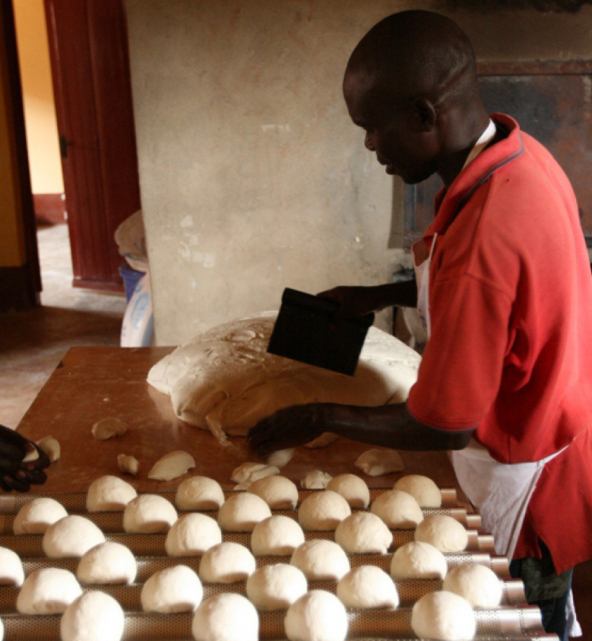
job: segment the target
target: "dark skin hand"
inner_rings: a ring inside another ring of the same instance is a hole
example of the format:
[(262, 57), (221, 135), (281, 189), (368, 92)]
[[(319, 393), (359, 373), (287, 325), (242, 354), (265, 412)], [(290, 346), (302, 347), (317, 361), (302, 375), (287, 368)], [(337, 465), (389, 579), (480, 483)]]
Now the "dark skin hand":
[(416, 421), (409, 413), (404, 403), (375, 407), (364, 407), (325, 403), (315, 403), (286, 408), (261, 421), (249, 431), (248, 440), (250, 446), (260, 457), (265, 457), (275, 450), (295, 447), (306, 443), (316, 438), (325, 432), (331, 432), (350, 439), (366, 443), (395, 449), (419, 451), (437, 451), (463, 449), (468, 443), (475, 429), (455, 431), (439, 430)]
[[(0, 487), (7, 492), (14, 490), (22, 492), (27, 492), (32, 484), (43, 484), (47, 479), (47, 475), (43, 470), (50, 465), (49, 456), (34, 444), (10, 428), (0, 425)], [(23, 459), (31, 452), (36, 450), (39, 457), (32, 461), (24, 463)]]
[(319, 293), (318, 296), (336, 301), (340, 305), (335, 315), (335, 321), (340, 322), (351, 318), (358, 317), (393, 306), (416, 307), (417, 303), (417, 288), (415, 280), (413, 280), (368, 287), (358, 286), (341, 286)]

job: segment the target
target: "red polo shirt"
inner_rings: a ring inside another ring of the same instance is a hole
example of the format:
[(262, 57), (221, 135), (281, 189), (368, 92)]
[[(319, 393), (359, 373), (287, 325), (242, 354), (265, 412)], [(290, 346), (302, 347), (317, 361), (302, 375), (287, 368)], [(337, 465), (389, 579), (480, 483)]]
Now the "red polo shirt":
[(430, 274), (430, 296), (431, 335), (424, 353), (417, 381), (409, 394), (408, 409), (418, 421), (445, 430), (477, 428), (475, 436), (494, 458), (504, 463), (536, 461), (571, 446), (547, 465), (531, 501), (515, 557), (540, 556), (536, 538), (541, 537), (551, 550), (558, 572), (592, 557), (592, 443), (588, 430), (592, 423), (592, 276), (575, 197), (568, 179), (549, 152), (506, 115), (492, 115), (499, 131), (496, 140), (463, 170), (440, 200), (435, 220), (424, 236), (427, 246), (438, 233)]

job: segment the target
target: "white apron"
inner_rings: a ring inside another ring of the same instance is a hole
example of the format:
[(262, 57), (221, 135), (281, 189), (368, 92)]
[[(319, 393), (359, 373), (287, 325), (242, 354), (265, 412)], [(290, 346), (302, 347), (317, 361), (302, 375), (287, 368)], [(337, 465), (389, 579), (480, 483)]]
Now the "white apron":
[[(487, 450), (473, 438), (465, 449), (451, 452), (451, 459), (459, 485), (472, 503), (478, 508), (481, 515), (484, 530), (491, 533), (494, 538), (495, 549), (498, 554), (512, 559), (530, 499), (546, 463), (563, 452), (565, 448), (539, 461), (516, 464), (503, 464), (492, 458)], [(429, 277), (432, 258), (437, 238), (435, 233), (429, 254), (426, 259), (420, 262), (421, 253), (425, 254), (425, 245), (421, 239), (413, 244), (414, 265), (417, 287), (417, 305), (420, 318), (425, 328), (429, 340), (431, 330), (429, 300)], [(582, 633), (573, 610), (573, 600), (570, 595), (568, 606), (568, 625), (571, 629), (570, 636), (581, 636)]]

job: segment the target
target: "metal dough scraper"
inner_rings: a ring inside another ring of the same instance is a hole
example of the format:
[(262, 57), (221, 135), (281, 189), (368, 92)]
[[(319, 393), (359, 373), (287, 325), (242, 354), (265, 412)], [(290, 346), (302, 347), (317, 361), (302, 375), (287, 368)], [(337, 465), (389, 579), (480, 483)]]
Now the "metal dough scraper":
[(353, 376), (367, 332), (374, 320), (374, 313), (337, 323), (333, 319), (339, 305), (336, 301), (312, 295), (292, 289), (286, 288), (283, 293), (281, 306), (274, 327), (267, 350), (270, 353), (348, 375)]

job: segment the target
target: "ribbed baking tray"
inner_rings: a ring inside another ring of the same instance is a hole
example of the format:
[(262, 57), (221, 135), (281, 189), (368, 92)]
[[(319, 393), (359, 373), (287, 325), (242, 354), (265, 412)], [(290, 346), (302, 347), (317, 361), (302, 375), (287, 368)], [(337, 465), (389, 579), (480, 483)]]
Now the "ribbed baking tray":
[[(540, 611), (534, 607), (526, 606), (522, 608), (497, 608), (493, 610), (476, 610), (477, 628), (477, 641), (493, 641), (514, 639), (520, 641), (527, 639), (556, 638), (541, 632)], [(411, 608), (401, 608), (397, 610), (375, 610), (353, 611), (348, 612), (349, 626), (348, 639), (393, 639), (417, 641), (411, 627)], [(123, 641), (192, 641), (191, 626), (193, 615), (189, 613), (173, 614), (126, 613)], [(59, 629), (60, 615), (31, 616), (7, 615), (3, 617), (5, 627), (5, 641), (56, 641), (60, 639)], [(284, 612), (260, 613), (260, 640), (284, 640)]]

